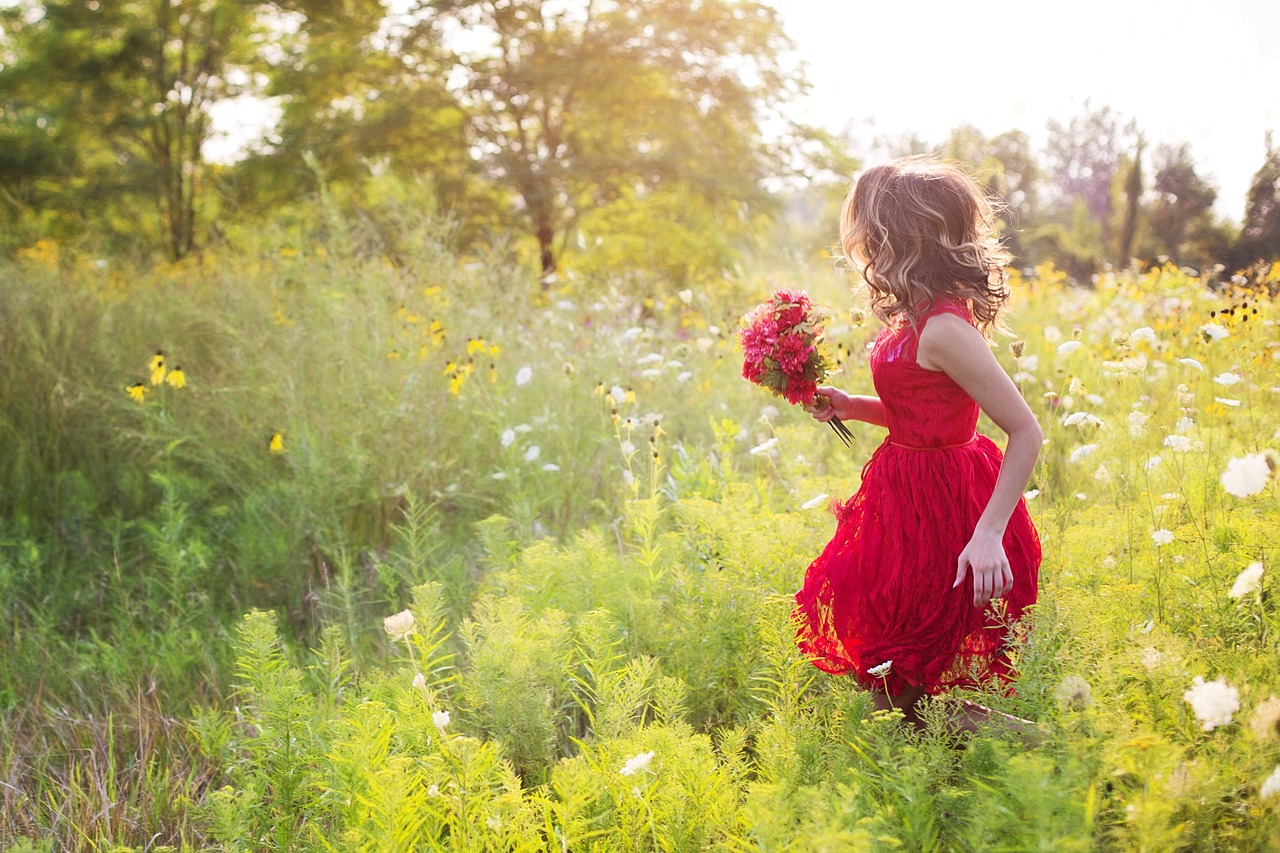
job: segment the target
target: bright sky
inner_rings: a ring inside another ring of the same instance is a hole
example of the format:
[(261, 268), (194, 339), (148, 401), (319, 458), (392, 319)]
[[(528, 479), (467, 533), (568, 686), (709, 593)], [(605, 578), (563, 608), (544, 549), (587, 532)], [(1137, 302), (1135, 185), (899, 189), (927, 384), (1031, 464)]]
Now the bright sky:
[(928, 143), (943, 143), (952, 128), (967, 122), (991, 136), (1012, 128), (1027, 131), (1036, 147), (1044, 144), (1046, 120), (1067, 121), (1085, 108), (1108, 105), (1137, 124), (1150, 142), (1189, 142), (1200, 173), (1219, 189), (1218, 212), (1238, 222), (1242, 218), (1247, 185), (1265, 157), (1265, 131), (1271, 130), (1280, 145), (1280, 1), (1262, 0), (1075, 0), (1068, 4), (1026, 0), (988, 6), (944, 0), (772, 0), (807, 67), (812, 95), (794, 107), (794, 117), (838, 131), (849, 128), (857, 140), (916, 134)]

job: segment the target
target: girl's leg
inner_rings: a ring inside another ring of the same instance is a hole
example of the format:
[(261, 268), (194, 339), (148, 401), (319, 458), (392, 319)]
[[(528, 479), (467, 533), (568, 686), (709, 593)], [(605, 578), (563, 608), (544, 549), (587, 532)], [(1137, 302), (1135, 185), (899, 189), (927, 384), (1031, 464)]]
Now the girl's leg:
[(878, 710), (896, 709), (903, 712), (905, 720), (917, 729), (923, 729), (924, 723), (918, 714), (917, 702), (926, 693), (922, 687), (909, 686), (896, 696), (891, 697), (886, 693), (880, 690), (871, 690), (874, 707)]
[(960, 700), (958, 710), (951, 714), (949, 720), (954, 730), (958, 732), (975, 733), (983, 727), (997, 726), (1020, 736), (1025, 740), (1037, 741), (1041, 731), (1034, 722), (992, 709), (970, 700)]

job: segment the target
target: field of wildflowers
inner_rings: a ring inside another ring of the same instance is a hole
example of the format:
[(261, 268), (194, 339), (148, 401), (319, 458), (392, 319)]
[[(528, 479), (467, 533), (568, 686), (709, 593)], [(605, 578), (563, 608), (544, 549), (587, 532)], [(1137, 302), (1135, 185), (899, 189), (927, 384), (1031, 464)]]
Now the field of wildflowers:
[(1010, 337), (994, 345), (1043, 424), (1047, 441), (1027, 497), (1045, 543), (1041, 600), (1019, 654), (1017, 692), (973, 697), (1040, 724), (1033, 746), (995, 728), (957, 746), (941, 724), (920, 736), (796, 654), (788, 597), (834, 527), (826, 503), (849, 494), (880, 433), (853, 423), (854, 447), (740, 379), (733, 334), (741, 314), (778, 286), (803, 287), (834, 310), (828, 333), (849, 391), (869, 389), (864, 349), (877, 333), (836, 273), (749, 274), (666, 293), (561, 281), (548, 291), (488, 258), (454, 256), (430, 219), (407, 228), (394, 254), (353, 226), (305, 241), (265, 232), (256, 250), (146, 271), (39, 247), (8, 268), (0, 302), (0, 617), (0, 850), (1264, 850), (1280, 848), (1280, 620), (1274, 592), (1280, 500), (1275, 449), (1280, 443), (1280, 265), (1213, 287), (1177, 267), (1109, 273), (1081, 289), (1047, 266), (1019, 276)]

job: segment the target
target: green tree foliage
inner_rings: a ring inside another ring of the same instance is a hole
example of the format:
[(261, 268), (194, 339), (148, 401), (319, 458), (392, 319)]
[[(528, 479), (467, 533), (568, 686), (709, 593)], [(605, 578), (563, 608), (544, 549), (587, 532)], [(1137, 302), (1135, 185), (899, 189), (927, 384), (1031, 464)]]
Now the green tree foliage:
[(202, 147), (209, 134), (209, 105), (238, 92), (233, 69), (249, 48), (253, 25), (252, 5), (211, 0), (156, 0), (124, 3), (77, 0), (28, 1), (4, 11), (0, 20), (13, 61), (0, 74), (0, 133), (17, 144), (2, 166), (10, 208), (46, 211), (64, 231), (75, 232), (82, 220), (116, 217), (115, 228), (126, 233), (138, 229), (133, 205), (144, 198), (157, 212), (159, 238), (172, 258), (183, 257), (195, 248), (197, 203), (205, 176)]
[(508, 188), (518, 198), (517, 215), (524, 229), (537, 240), (539, 266), (546, 277), (554, 273), (567, 239), (587, 211), (680, 185), (714, 210), (729, 211), (766, 200), (760, 182), (780, 168), (780, 152), (762, 140), (759, 121), (801, 85), (778, 64), (778, 53), (788, 45), (776, 13), (762, 3), (711, 1), (679, 4), (662, 0), (593, 0), (568, 4), (528, 0), (514, 2), (437, 0), (420, 4), (421, 18), (405, 48), (417, 56), (443, 44), (450, 50), (470, 150), (489, 179)]
[(1177, 263), (1204, 268), (1226, 258), (1228, 236), (1213, 216), (1212, 209), (1218, 192), (1197, 173), (1188, 144), (1184, 143), (1176, 146), (1164, 145), (1157, 149), (1154, 159), (1155, 175), (1153, 187), (1154, 198), (1149, 205), (1147, 217), (1149, 225), (1148, 256), (1164, 255)]
[(1006, 244), (1017, 259), (1024, 256), (1023, 230), (1035, 220), (1039, 195), (1037, 185), (1041, 179), (1041, 172), (1027, 135), (1023, 131), (1011, 130), (989, 139), (974, 126), (962, 125), (953, 130), (945, 148), (948, 155), (971, 166), (985, 186), (987, 193), (1002, 202), (998, 211)]
[(1273, 146), (1271, 134), (1267, 133), (1266, 141), (1267, 154), (1263, 164), (1254, 175), (1247, 195), (1244, 220), (1235, 253), (1237, 265), (1242, 267), (1261, 259), (1268, 260), (1280, 258), (1280, 146)]

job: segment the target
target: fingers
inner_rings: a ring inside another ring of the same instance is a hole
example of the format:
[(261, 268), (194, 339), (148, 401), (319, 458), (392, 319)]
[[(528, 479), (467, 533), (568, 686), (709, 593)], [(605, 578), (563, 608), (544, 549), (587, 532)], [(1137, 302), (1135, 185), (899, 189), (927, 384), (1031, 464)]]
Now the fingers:
[(968, 567), (968, 560), (962, 555), (957, 561), (957, 568), (955, 580), (953, 584), (952, 589), (959, 587), (963, 581)]

